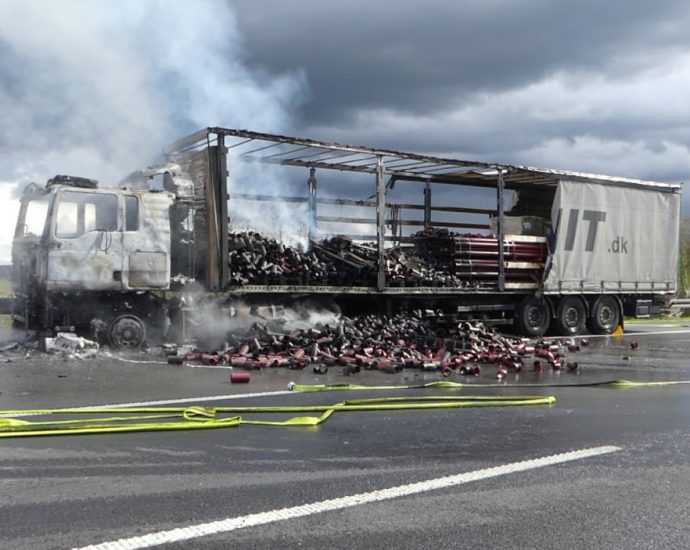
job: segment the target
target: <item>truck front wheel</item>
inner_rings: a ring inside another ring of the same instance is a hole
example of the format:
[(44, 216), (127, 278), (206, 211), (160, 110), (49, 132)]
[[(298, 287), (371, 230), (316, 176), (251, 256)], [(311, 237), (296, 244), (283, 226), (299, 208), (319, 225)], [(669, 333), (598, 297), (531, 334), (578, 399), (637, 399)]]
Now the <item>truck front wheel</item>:
[(521, 334), (532, 337), (540, 337), (545, 333), (550, 324), (551, 310), (549, 303), (546, 299), (533, 296), (529, 296), (524, 298), (517, 308), (515, 322), (517, 330)]
[(595, 300), (591, 308), (591, 315), (588, 321), (588, 327), (591, 332), (598, 334), (611, 334), (619, 324), (621, 317), (619, 305), (615, 297), (608, 295), (602, 295)]
[(110, 322), (108, 329), (108, 340), (112, 347), (119, 349), (138, 349), (143, 345), (146, 339), (146, 328), (144, 322), (138, 317), (134, 315), (121, 315)]
[(575, 336), (581, 333), (584, 329), (586, 321), (586, 309), (585, 304), (581, 298), (577, 296), (566, 296), (561, 299), (559, 303), (556, 311), (555, 328), (557, 333), (562, 336)]

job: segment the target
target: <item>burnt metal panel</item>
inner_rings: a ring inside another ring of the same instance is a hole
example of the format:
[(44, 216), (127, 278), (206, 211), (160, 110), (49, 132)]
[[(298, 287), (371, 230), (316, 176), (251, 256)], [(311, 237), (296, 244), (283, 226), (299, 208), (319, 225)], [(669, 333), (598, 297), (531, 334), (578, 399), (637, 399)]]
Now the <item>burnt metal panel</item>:
[(228, 247), (227, 224), (227, 173), (225, 151), (221, 143), (208, 148), (208, 173), (205, 179), (208, 246), (207, 270), (208, 289), (213, 290), (220, 290), (225, 286), (228, 279)]
[(193, 217), (193, 248), (190, 255), (194, 260), (193, 270), (194, 278), (205, 285), (210, 290), (221, 290), (229, 279), (228, 268), (227, 204), (227, 149), (216, 141), (216, 144), (199, 150), (189, 150), (175, 157), (184, 172), (188, 173), (194, 184)]
[(209, 284), (208, 273), (209, 240), (208, 215), (208, 209), (206, 197), (206, 193), (208, 174), (208, 149), (204, 149), (197, 151), (191, 151), (179, 156), (178, 161), (184, 172), (188, 173), (194, 184), (194, 197), (192, 203), (193, 212), (192, 229), (192, 242), (189, 256), (191, 261), (191, 272), (195, 279), (206, 286)]
[(167, 264), (168, 256), (165, 252), (131, 252), (129, 255), (129, 283), (130, 287), (135, 288), (141, 287), (148, 288), (164, 288), (168, 286), (169, 276)]

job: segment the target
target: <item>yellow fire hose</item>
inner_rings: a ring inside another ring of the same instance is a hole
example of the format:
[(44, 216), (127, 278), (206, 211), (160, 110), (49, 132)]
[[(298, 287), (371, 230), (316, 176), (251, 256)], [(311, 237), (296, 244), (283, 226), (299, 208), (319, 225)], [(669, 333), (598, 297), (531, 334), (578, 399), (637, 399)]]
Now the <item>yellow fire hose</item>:
[[(437, 396), (433, 397), (390, 397), (375, 399), (348, 400), (330, 405), (282, 406), (204, 407), (193, 406), (189, 407), (81, 408), (19, 410), (0, 410), (0, 437), (14, 437), (152, 431), (206, 429), (223, 428), (248, 425), (296, 427), (312, 427), (320, 425), (336, 412), (389, 411), (452, 409), (470, 407), (499, 407), (541, 405), (553, 405), (556, 399), (551, 396)], [(218, 414), (250, 414), (275, 413), (321, 413), (321, 416), (296, 416), (282, 421), (266, 420), (249, 420), (239, 416), (219, 417)], [(118, 414), (114, 416), (69, 420), (27, 421), (12, 417), (40, 415), (73, 415)]]
[(542, 387), (557, 388), (580, 387), (606, 387), (620, 389), (659, 386), (666, 386), (690, 384), (690, 380), (682, 381), (660, 381), (638, 382), (623, 380), (614, 380), (586, 383), (544, 384), (532, 384), (528, 383), (522, 384), (484, 383), (462, 383), (442, 380), (422, 384), (411, 385), (368, 386), (349, 384), (315, 385), (303, 385), (290, 383), (288, 388), (293, 391), (301, 393), (350, 390), (392, 390), (438, 388), (445, 389), (476, 388), (490, 387), (495, 388), (537, 388)]
[[(423, 397), (393, 397), (347, 400), (329, 405), (206, 407), (197, 406), (169, 407), (101, 408), (103, 407), (11, 410), (0, 410), (0, 438), (13, 437), (152, 431), (212, 429), (249, 425), (295, 427), (314, 427), (323, 423), (336, 412), (395, 411), (453, 409), (471, 407), (500, 407), (552, 405), (557, 401), (553, 396), (429, 396)], [(454, 389), (477, 387), (590, 387), (629, 388), (690, 384), (690, 381), (667, 381), (637, 382), (622, 380), (612, 380), (603, 382), (560, 384), (466, 384), (448, 381), (438, 381), (417, 385), (365, 386), (349, 384), (321, 385), (308, 385), (290, 384), (290, 389), (297, 392), (314, 392), (354, 390)], [(266, 414), (321, 413), (320, 416), (296, 416), (283, 420), (249, 420), (237, 414)], [(88, 418), (29, 421), (18, 418), (27, 416), (76, 415), (92, 415)], [(114, 414), (118, 416), (93, 417), (92, 416)]]

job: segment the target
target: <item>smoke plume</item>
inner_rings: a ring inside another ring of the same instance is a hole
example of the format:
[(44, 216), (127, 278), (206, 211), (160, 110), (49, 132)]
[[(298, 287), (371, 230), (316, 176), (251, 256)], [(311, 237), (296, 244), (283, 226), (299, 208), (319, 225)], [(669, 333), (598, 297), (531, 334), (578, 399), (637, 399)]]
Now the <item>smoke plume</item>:
[(204, 126), (246, 127), (267, 132), (291, 132), (291, 116), (304, 100), (306, 87), (304, 76), (300, 71), (277, 75), (247, 66), (240, 33), (232, 10), (223, 0), (153, 0), (147, 1), (67, 0), (46, 3), (38, 0), (4, 0), (0, 5), (0, 112), (4, 113), (0, 131), (0, 199), (0, 263), (9, 262), (8, 247), (17, 210), (14, 187), (33, 181), (41, 183), (58, 172), (97, 178), (105, 184), (114, 184), (131, 171), (157, 161), (163, 145)]

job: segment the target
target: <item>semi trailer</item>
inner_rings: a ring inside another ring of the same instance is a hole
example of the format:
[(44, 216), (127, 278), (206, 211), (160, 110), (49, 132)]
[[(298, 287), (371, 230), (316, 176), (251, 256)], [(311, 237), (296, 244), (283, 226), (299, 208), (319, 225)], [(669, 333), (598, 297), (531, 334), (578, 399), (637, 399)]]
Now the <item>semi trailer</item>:
[[(12, 248), (15, 325), (47, 331), (66, 326), (93, 331), (117, 347), (139, 347), (150, 334), (182, 330), (198, 305), (211, 302), (225, 312), (239, 302), (253, 306), (329, 300), (346, 309), (430, 307), (462, 317), (512, 325), (516, 333), (535, 337), (549, 330), (571, 337), (586, 330), (607, 335), (623, 323), (623, 315), (644, 316), (654, 312), (677, 291), (681, 185), (565, 171), (439, 157), (224, 128), (205, 128), (164, 148), (165, 163), (136, 173), (109, 188), (84, 177), (56, 176), (42, 186), (31, 184), (24, 190)], [(234, 214), (250, 204), (286, 204), (305, 216), (306, 246), (298, 253), (273, 241), (271, 246), (234, 226)], [(229, 188), (228, 179), (239, 166), (268, 166), (285, 171), (293, 183), (303, 173), (304, 193), (288, 196), (264, 187), (261, 181)], [(374, 192), (363, 199), (356, 178), (362, 178)], [(332, 215), (332, 209), (355, 211), (357, 215)], [(298, 268), (280, 255), (301, 258)], [(390, 199), (396, 186), (402, 202)]]

